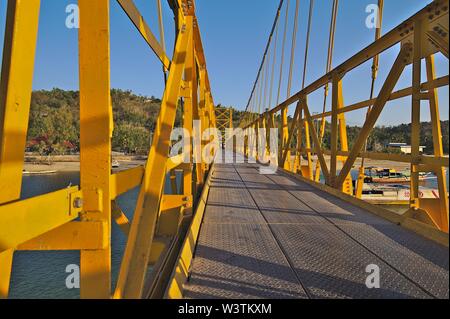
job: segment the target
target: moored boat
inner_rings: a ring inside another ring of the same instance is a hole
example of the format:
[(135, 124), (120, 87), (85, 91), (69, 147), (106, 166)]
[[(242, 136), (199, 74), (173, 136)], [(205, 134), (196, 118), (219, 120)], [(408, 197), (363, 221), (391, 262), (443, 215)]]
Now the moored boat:
[[(365, 175), (364, 182), (367, 183), (397, 184), (408, 183), (411, 181), (411, 176), (410, 172), (397, 172), (395, 169), (387, 168), (368, 167), (365, 171)], [(423, 181), (436, 178), (434, 174), (430, 173), (421, 172), (419, 175), (419, 181)]]
[[(408, 205), (410, 198), (410, 190), (409, 186), (400, 184), (386, 185), (368, 184), (364, 184), (362, 195), (361, 199), (368, 202), (373, 204), (394, 205)], [(439, 191), (436, 189), (425, 187), (419, 187), (419, 198), (426, 199), (439, 199)]]

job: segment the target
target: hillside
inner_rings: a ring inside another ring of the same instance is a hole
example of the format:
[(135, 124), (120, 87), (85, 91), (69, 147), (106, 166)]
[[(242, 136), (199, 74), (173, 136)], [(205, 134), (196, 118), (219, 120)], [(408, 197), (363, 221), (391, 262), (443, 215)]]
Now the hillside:
[[(50, 91), (35, 91), (32, 95), (31, 109), (28, 135), (27, 150), (44, 155), (51, 154), (68, 154), (78, 152), (79, 148), (79, 93), (75, 91), (66, 91), (58, 89), (54, 89)], [(125, 91), (113, 89), (111, 92), (114, 118), (114, 128), (112, 144), (113, 150), (133, 154), (145, 154), (150, 146), (151, 136), (154, 129), (161, 102), (161, 100), (154, 97), (137, 96), (130, 91)], [(372, 131), (369, 141), (368, 150), (384, 151), (386, 143), (393, 142), (401, 142), (410, 143), (410, 125), (401, 124), (397, 126), (377, 127)], [(426, 146), (425, 153), (433, 153), (431, 123), (421, 123), (421, 145)], [(443, 141), (445, 154), (448, 154), (449, 142), (449, 120), (442, 122)], [(349, 126), (348, 133), (350, 148), (360, 131), (361, 127)], [(233, 109), (233, 122), (236, 128), (244, 112)], [(327, 122), (324, 140), (324, 146), (330, 148), (330, 126)], [(181, 122), (181, 111), (179, 107), (175, 125), (179, 126)]]

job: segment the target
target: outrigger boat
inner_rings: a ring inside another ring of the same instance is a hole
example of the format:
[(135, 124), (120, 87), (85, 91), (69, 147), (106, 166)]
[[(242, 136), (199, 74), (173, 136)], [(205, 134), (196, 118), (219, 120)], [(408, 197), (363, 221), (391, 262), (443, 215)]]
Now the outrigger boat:
[[(409, 183), (411, 180), (411, 175), (409, 171), (405, 172), (398, 172), (394, 169), (386, 168), (368, 167), (365, 171), (365, 175), (364, 182), (369, 184), (372, 183), (395, 184)], [(419, 181), (423, 181), (436, 178), (435, 174), (422, 172), (419, 175)]]
[[(410, 198), (410, 190), (409, 186), (400, 184), (386, 185), (368, 184), (364, 184), (363, 189), (362, 195), (361, 199), (368, 202), (373, 204), (394, 205), (408, 205)], [(419, 187), (419, 198), (426, 199), (435, 199), (439, 198), (439, 190), (425, 187)]]

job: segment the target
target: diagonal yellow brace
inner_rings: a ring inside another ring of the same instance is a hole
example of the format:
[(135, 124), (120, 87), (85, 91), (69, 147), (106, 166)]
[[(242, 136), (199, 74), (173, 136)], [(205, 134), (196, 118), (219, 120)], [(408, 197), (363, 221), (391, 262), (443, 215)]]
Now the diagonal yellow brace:
[(165, 69), (169, 69), (171, 61), (167, 56), (163, 48), (154, 35), (140, 13), (138, 9), (132, 0), (117, 0), (120, 5), (128, 16), (147, 43), (151, 48), (162, 63)]
[(114, 298), (138, 298), (142, 296), (150, 252), (149, 244), (153, 240), (159, 205), (162, 194), (168, 157), (170, 136), (175, 120), (176, 112), (186, 57), (186, 50), (192, 38), (191, 34), (192, 24), (187, 23), (186, 27), (180, 31), (176, 44), (174, 56), (169, 72), (169, 76), (160, 111), (147, 163), (143, 183), (137, 202), (132, 224), (120, 270), (117, 286), (114, 294)]
[(411, 44), (404, 44), (402, 47), (400, 52), (389, 74), (369, 115), (348, 157), (339, 175), (336, 180), (334, 187), (341, 188), (355, 161), (363, 146), (368, 135), (376, 122), (391, 94), (407, 63), (405, 59), (406, 55), (411, 53), (412, 48)]
[(318, 157), (319, 163), (326, 181), (327, 182), (329, 182), (330, 178), (330, 174), (325, 160), (323, 152), (321, 148), (321, 144), (318, 137), (317, 132), (311, 118), (311, 116), (308, 105), (306, 104), (306, 100), (302, 100), (302, 103), (305, 117), (309, 125), (313, 139), (315, 147), (315, 151)]
[(111, 206), (112, 206), (111, 211), (112, 217), (123, 233), (127, 236), (128, 236), (130, 229), (130, 223), (127, 217), (115, 200), (113, 200)]

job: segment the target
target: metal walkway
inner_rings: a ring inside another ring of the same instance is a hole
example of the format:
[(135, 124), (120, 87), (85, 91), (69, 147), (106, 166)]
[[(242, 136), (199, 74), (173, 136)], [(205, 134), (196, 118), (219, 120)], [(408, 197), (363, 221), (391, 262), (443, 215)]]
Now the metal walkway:
[[(188, 282), (184, 285), (184, 297), (189, 298), (449, 298), (449, 252), (447, 248), (419, 236), (414, 233), (290, 177), (281, 172), (273, 175), (260, 175), (257, 164), (216, 164), (211, 179), (210, 191)], [(368, 289), (365, 283), (368, 275), (365, 268), (371, 264), (377, 265), (380, 270), (380, 289)]]

